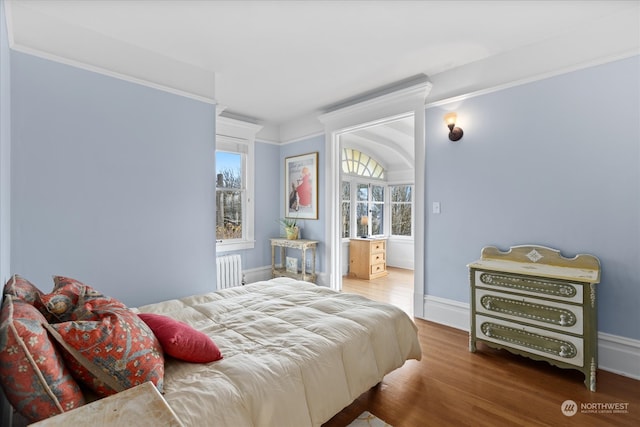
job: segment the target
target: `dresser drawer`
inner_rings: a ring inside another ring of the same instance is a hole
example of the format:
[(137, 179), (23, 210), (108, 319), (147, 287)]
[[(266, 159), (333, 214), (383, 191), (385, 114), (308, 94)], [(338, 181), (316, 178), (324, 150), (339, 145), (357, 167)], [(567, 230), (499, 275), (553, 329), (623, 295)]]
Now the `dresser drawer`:
[(380, 273), (386, 272), (386, 265), (383, 261), (383, 263), (379, 263), (377, 264), (371, 265), (370, 274), (373, 275)]
[(525, 326), (500, 319), (477, 315), (475, 319), (475, 332), (477, 339), (484, 340), (520, 350), (580, 367), (584, 367), (584, 343), (582, 338), (575, 337), (533, 327)]
[(582, 304), (583, 300), (583, 285), (578, 283), (573, 283), (557, 280), (532, 276), (527, 276), (515, 275), (499, 272), (475, 270), (475, 285), (488, 288), (492, 288), (497, 290), (515, 292), (534, 296), (550, 298)]
[(504, 293), (499, 293), (483, 289), (475, 289), (475, 308), (476, 312), (527, 323), (534, 325), (555, 329), (562, 333), (572, 333), (578, 335), (582, 335), (584, 331), (583, 314), (583, 307), (563, 303)]
[(375, 241), (371, 242), (370, 250), (372, 254), (377, 253), (384, 253), (385, 251), (385, 241)]
[(382, 253), (375, 253), (371, 254), (370, 259), (370, 264), (376, 264), (383, 263), (386, 261), (386, 257), (384, 252), (380, 252)]

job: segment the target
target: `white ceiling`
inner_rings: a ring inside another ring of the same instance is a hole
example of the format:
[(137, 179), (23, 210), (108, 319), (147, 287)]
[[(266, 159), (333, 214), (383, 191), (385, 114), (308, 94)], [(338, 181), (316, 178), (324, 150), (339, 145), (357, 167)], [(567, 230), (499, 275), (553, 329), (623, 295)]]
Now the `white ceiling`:
[(289, 137), (286, 131), (325, 110), (326, 106), (419, 74), (426, 74), (434, 84), (428, 102), (450, 97), (608, 58), (637, 54), (640, 47), (640, 1), (328, 1), (80, 0), (6, 0), (11, 47), (141, 81), (223, 105), (227, 112), (250, 117), (272, 129), (270, 138), (281, 142)]

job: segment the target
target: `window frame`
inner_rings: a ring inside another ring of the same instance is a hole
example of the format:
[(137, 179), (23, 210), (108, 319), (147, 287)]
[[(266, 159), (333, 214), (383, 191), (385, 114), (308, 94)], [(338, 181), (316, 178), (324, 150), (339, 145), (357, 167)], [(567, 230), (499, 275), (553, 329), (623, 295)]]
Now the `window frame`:
[[(386, 182), (381, 179), (365, 177), (357, 175), (342, 173), (341, 182), (350, 182), (351, 196), (350, 207), (351, 205), (350, 219), (351, 223), (350, 232), (351, 237), (340, 237), (343, 242), (350, 240), (352, 238), (359, 238), (361, 235), (358, 223), (358, 206), (366, 203), (368, 211), (374, 203), (382, 206), (383, 226), (380, 234), (368, 234), (368, 237), (380, 238), (383, 237), (388, 237), (389, 218), (388, 211), (388, 186)], [(383, 188), (384, 202), (376, 202), (372, 200), (372, 195), (371, 186), (378, 186)], [(367, 201), (358, 201), (358, 185), (365, 185), (369, 187)], [(367, 233), (370, 233), (372, 226), (371, 220), (367, 226)], [(367, 214), (371, 219), (371, 211)]]
[[(255, 135), (262, 127), (257, 125), (225, 117), (218, 116), (216, 123), (216, 131), (215, 152), (221, 151), (241, 154), (242, 160), (242, 180), (243, 184), (242, 211), (242, 225), (243, 237), (239, 239), (233, 239), (221, 240), (214, 236), (216, 240), (216, 253), (221, 253), (249, 249), (253, 249), (255, 245), (255, 208), (254, 204), (255, 184)], [(214, 212), (217, 216), (217, 207)], [(217, 183), (215, 190), (217, 194)]]
[[(388, 203), (389, 209), (388, 215), (389, 219), (389, 230), (388, 234), (390, 238), (397, 239), (403, 239), (410, 240), (414, 238), (415, 228), (415, 211), (414, 207), (415, 191), (415, 185), (411, 183), (393, 183), (387, 185), (387, 189), (389, 197)], [(406, 204), (410, 205), (411, 211), (411, 235), (403, 235), (393, 234), (393, 211), (392, 207), (396, 204)], [(398, 187), (401, 186), (411, 186), (411, 202), (394, 202), (391, 197), (392, 193), (392, 187)]]

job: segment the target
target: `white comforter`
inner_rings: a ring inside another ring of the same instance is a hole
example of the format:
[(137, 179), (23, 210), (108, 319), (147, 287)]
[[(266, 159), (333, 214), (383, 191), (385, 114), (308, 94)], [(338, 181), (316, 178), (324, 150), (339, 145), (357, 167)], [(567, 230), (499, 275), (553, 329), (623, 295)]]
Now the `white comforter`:
[(167, 358), (165, 368), (164, 397), (186, 426), (213, 426), (217, 427), (268, 426), (287, 427), (320, 426), (364, 392), (382, 380), (384, 375), (401, 366), (408, 358), (421, 359), (421, 354), (415, 324), (402, 310), (390, 305), (371, 301), (357, 295), (338, 293), (326, 288), (285, 278), (281, 278), (211, 293), (139, 307), (139, 311), (165, 314), (189, 324), (213, 338), (225, 359), (207, 364), (192, 364)]

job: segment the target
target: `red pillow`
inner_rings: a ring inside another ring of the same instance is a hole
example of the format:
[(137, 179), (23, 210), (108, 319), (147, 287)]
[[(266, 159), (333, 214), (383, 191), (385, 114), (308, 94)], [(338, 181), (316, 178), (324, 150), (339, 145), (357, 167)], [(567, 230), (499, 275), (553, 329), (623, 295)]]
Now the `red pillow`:
[(156, 336), (166, 354), (180, 360), (197, 363), (206, 363), (216, 361), (223, 358), (219, 349), (210, 337), (187, 324), (166, 316), (152, 313), (139, 313), (138, 316), (146, 323)]

